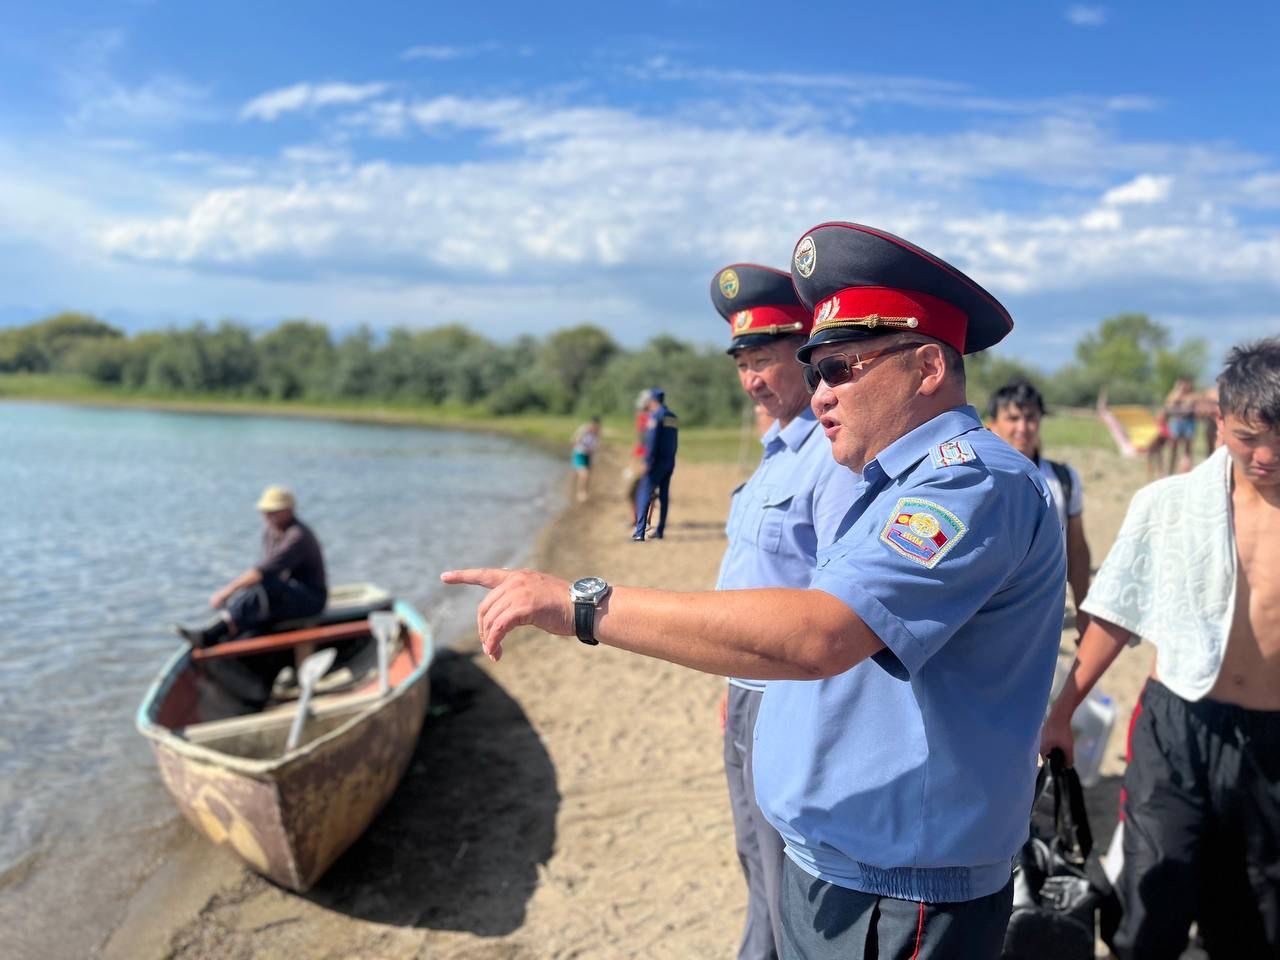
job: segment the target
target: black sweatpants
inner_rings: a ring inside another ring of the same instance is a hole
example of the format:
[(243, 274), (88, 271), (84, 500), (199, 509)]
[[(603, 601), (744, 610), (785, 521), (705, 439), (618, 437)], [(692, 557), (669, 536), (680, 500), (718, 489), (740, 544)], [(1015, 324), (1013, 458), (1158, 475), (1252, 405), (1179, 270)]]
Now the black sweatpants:
[(1117, 885), (1125, 912), (1113, 944), (1121, 960), (1175, 960), (1185, 948), (1191, 922), (1198, 924), (1206, 950), (1214, 959), (1280, 957), (1280, 711), (1254, 711), (1212, 700), (1186, 701), (1153, 679), (1147, 683), (1131, 733), (1131, 759), (1125, 775), (1123, 866)]
[(1001, 891), (975, 900), (951, 903), (927, 903), (884, 897), (844, 888), (810, 876), (787, 857), (782, 870), (782, 955), (785, 960), (998, 960), (1011, 913), (1013, 884), (1011, 879)]

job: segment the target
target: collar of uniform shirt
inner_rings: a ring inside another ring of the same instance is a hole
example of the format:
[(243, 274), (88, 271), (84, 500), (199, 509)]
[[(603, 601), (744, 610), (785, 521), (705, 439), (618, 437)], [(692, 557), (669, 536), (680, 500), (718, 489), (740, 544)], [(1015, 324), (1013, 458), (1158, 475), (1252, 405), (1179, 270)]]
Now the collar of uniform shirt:
[(981, 427), (982, 423), (975, 408), (970, 405), (963, 405), (949, 410), (922, 424), (896, 440), (879, 453), (874, 459), (889, 477), (896, 478), (921, 461), (932, 447)]
[(817, 426), (817, 419), (811, 408), (806, 407), (783, 429), (779, 431), (777, 419), (760, 440), (766, 447), (776, 439), (780, 439), (793, 452), (799, 449), (813, 433)]

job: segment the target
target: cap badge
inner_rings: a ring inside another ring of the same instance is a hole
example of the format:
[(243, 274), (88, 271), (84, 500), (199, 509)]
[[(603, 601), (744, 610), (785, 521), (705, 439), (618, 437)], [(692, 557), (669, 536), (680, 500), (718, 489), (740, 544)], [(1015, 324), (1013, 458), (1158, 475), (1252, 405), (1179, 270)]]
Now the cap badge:
[(737, 273), (732, 269), (726, 269), (719, 275), (719, 288), (724, 297), (728, 299), (734, 299), (738, 295), (740, 288), (740, 282)]
[(735, 332), (745, 330), (749, 325), (752, 318), (751, 310), (743, 310), (735, 314), (733, 327)]
[(815, 318), (815, 323), (820, 324), (825, 322), (838, 313), (840, 303), (840, 299), (837, 295), (829, 299), (822, 304)]
[(814, 271), (816, 263), (816, 247), (812, 236), (806, 236), (801, 239), (794, 253), (794, 263), (796, 272), (806, 279), (810, 277)]

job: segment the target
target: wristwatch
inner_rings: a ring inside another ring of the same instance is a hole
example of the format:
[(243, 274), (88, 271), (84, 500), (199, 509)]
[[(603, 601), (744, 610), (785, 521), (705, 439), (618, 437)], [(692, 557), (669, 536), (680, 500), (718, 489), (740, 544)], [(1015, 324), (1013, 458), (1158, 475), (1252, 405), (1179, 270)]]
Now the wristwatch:
[(596, 610), (599, 605), (611, 591), (611, 587), (604, 579), (597, 577), (586, 577), (577, 580), (571, 585), (569, 593), (575, 609), (575, 630), (577, 638), (584, 644), (597, 645), (598, 641), (594, 635), (594, 625)]

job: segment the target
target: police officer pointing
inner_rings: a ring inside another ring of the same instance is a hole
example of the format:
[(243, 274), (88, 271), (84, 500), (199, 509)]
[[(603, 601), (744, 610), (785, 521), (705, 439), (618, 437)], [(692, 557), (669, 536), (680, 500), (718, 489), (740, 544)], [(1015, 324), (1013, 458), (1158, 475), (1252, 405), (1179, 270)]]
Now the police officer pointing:
[(615, 587), (596, 576), (569, 583), (534, 571), (467, 570), (444, 573), (446, 583), (475, 583), (490, 589), (477, 612), (481, 640), (488, 655), (500, 658), (503, 636), (520, 624), (610, 645), (714, 673), (783, 682), (768, 683), (757, 724), (754, 760), (757, 801), (787, 844), (781, 905), (784, 956), (813, 958), (871, 956), (974, 959), (998, 957), (1011, 905), (1011, 859), (1027, 835), (1040, 726), (1056, 660), (1065, 582), (1063, 538), (1047, 485), (1031, 463), (985, 429), (965, 397), (962, 354), (987, 348), (1005, 337), (1013, 322), (994, 298), (960, 271), (900, 238), (859, 224), (827, 223), (807, 231), (795, 248), (792, 271), (798, 295), (814, 316), (813, 334), (799, 355), (813, 393), (811, 407), (841, 464), (863, 475), (834, 543), (820, 550), (810, 587), (684, 593)]
[[(809, 393), (795, 351), (806, 342), (813, 314), (798, 301), (789, 273), (753, 264), (735, 264), (718, 271), (711, 283), (711, 298), (719, 314), (730, 323), (732, 342), (727, 352), (734, 358), (742, 387), (755, 404), (762, 406), (773, 421), (761, 440), (763, 452), (760, 464), (747, 482), (735, 491), (726, 530), (728, 541), (716, 586), (720, 590), (762, 587), (807, 587), (813, 574), (818, 546), (831, 542), (837, 526), (853, 502), (858, 476), (832, 459), (831, 448), (809, 406)], [(763, 816), (756, 802), (752, 758), (755, 723), (765, 688), (763, 680), (729, 678), (724, 709), (724, 756), (739, 859), (748, 888), (747, 914), (738, 956), (742, 960), (777, 958), (780, 948), (779, 891), (784, 858), (782, 838)]]

